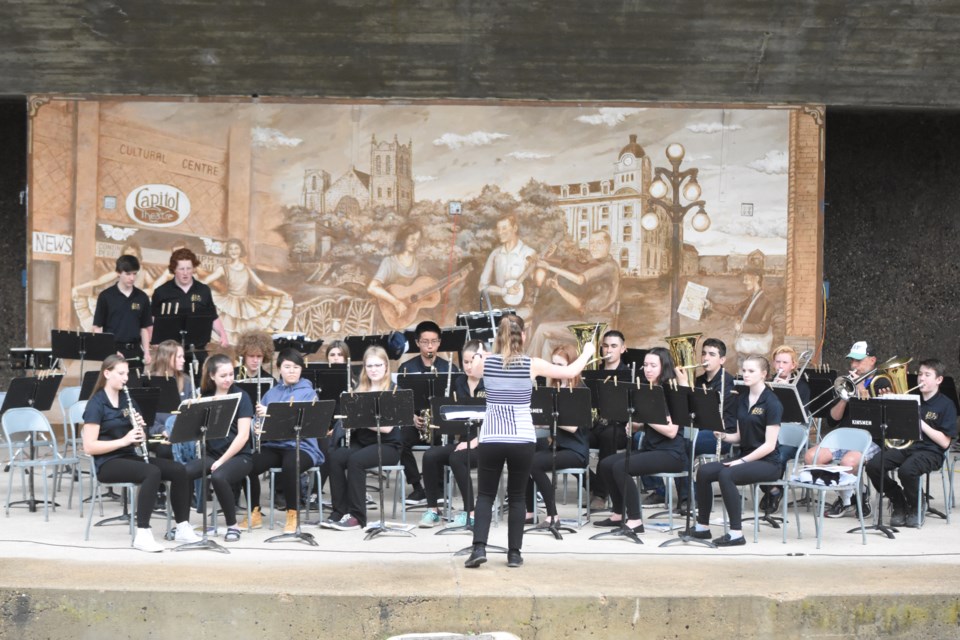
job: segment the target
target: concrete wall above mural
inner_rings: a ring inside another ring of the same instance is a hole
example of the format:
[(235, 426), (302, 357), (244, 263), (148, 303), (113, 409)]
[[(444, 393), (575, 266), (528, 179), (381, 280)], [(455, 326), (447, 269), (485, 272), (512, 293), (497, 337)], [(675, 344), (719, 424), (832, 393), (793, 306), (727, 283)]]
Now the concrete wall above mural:
[(96, 292), (113, 282), (113, 260), (122, 252), (137, 252), (144, 266), (137, 284), (148, 292), (169, 278), (166, 268), (171, 249), (187, 245), (202, 259), (198, 278), (210, 283), (232, 343), (243, 329), (290, 330), (325, 339), (408, 327), (427, 317), (449, 326), (458, 312), (480, 310), (483, 291), (495, 307), (513, 307), (532, 321), (529, 338), (535, 354), (575, 339), (566, 325), (586, 320), (622, 329), (633, 346), (653, 346), (670, 333), (698, 331), (758, 349), (786, 341), (807, 347), (817, 338), (817, 298), (820, 284), (819, 201), (822, 184), (822, 108), (641, 108), (621, 105), (429, 104), (257, 103), (34, 99), (31, 125), (31, 246), (30, 341), (41, 346), (53, 328), (89, 328)]

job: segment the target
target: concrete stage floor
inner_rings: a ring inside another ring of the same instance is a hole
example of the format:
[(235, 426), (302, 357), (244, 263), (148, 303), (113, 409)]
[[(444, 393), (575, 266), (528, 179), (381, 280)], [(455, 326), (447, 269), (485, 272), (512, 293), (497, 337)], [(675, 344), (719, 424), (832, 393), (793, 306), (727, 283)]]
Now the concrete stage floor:
[[(88, 543), (74, 496), (74, 509), (59, 508), (46, 523), (42, 513), (15, 506), (8, 517), (0, 517), (0, 638), (260, 638), (384, 638), (404, 633), (509, 631), (522, 638), (960, 638), (960, 544), (957, 526), (929, 516), (923, 529), (901, 529), (894, 540), (869, 532), (864, 546), (859, 535), (846, 533), (857, 521), (851, 517), (826, 521), (823, 547), (817, 551), (812, 514), (801, 511), (804, 538), (798, 540), (792, 512), (787, 544), (782, 544), (780, 532), (762, 524), (759, 544), (752, 543), (752, 519), (744, 522), (748, 545), (727, 550), (692, 546), (657, 547), (672, 535), (647, 530), (641, 546), (621, 540), (588, 540), (598, 529), (591, 525), (560, 540), (530, 533), (524, 537), (524, 567), (508, 570), (504, 556), (491, 553), (487, 565), (467, 570), (455, 552), (471, 543), (467, 535), (437, 536), (436, 530), (414, 529), (415, 537), (381, 536), (365, 542), (363, 533), (303, 528), (317, 536), (318, 548), (294, 542), (267, 544), (264, 539), (281, 531), (265, 529), (247, 533), (224, 554), (207, 551), (149, 554), (131, 549), (126, 526), (94, 528)], [(491, 530), (491, 544), (506, 545), (506, 522)], [(943, 508), (939, 476), (933, 476), (934, 507)], [(559, 508), (563, 517), (576, 517), (572, 503)], [(119, 513), (119, 504), (107, 501), (107, 516)], [(154, 516), (154, 531), (163, 531), (164, 518)], [(409, 511), (408, 520), (416, 524), (422, 511)], [(14, 500), (20, 496), (19, 480), (14, 478)], [(0, 476), (5, 494), (8, 473)], [(65, 491), (57, 499), (66, 505)]]

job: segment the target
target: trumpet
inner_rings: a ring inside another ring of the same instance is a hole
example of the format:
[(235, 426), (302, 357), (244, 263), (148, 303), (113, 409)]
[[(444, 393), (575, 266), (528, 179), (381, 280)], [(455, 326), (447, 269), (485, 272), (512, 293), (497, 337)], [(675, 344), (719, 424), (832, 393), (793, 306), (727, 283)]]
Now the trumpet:
[[(143, 430), (139, 422), (140, 417), (134, 408), (132, 400), (127, 386), (125, 384), (122, 388), (126, 398), (128, 406), (127, 416), (131, 424), (133, 430)], [(143, 458), (145, 463), (149, 463), (149, 453), (145, 442), (135, 445), (135, 452), (137, 456)]]

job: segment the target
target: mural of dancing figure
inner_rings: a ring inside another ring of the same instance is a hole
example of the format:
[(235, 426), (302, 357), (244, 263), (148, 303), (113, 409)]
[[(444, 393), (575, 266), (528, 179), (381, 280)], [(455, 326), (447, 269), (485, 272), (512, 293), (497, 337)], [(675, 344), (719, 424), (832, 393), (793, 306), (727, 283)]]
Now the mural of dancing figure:
[[(226, 294), (213, 291), (212, 296), (221, 318), (230, 343), (234, 345), (241, 333), (258, 330), (270, 332), (282, 331), (290, 320), (293, 310), (293, 299), (285, 292), (265, 284), (245, 261), (246, 251), (242, 242), (237, 239), (229, 239), (226, 244), (226, 252), (230, 260), (228, 264), (219, 266), (201, 282), (208, 285), (222, 279), (226, 286)], [(262, 295), (251, 295), (251, 287), (257, 293)]]

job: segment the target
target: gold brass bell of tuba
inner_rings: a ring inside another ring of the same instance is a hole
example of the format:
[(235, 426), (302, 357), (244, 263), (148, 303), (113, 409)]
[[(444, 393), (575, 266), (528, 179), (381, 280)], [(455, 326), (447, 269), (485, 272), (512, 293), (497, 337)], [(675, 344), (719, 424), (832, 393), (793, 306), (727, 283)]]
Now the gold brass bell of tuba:
[[(907, 366), (913, 359), (893, 357), (882, 364), (877, 369), (880, 373), (871, 380), (869, 387), (871, 397), (878, 397), (878, 391), (875, 385), (880, 378), (888, 380), (894, 394), (905, 394), (909, 393), (907, 377)], [(886, 439), (884, 443), (887, 449), (905, 449), (913, 444), (914, 440), (892, 439)]]
[(687, 370), (697, 368), (701, 365), (697, 350), (697, 343), (703, 333), (690, 333), (673, 336), (668, 336), (664, 338), (674, 361), (674, 367)]
[(602, 341), (602, 337), (608, 327), (607, 323), (601, 322), (583, 323), (568, 325), (568, 329), (576, 336), (578, 354), (582, 352), (584, 345), (589, 342), (593, 342), (597, 356), (592, 361), (587, 364), (585, 368), (591, 370), (595, 370), (599, 367), (597, 363), (603, 360), (600, 356), (600, 345)]

